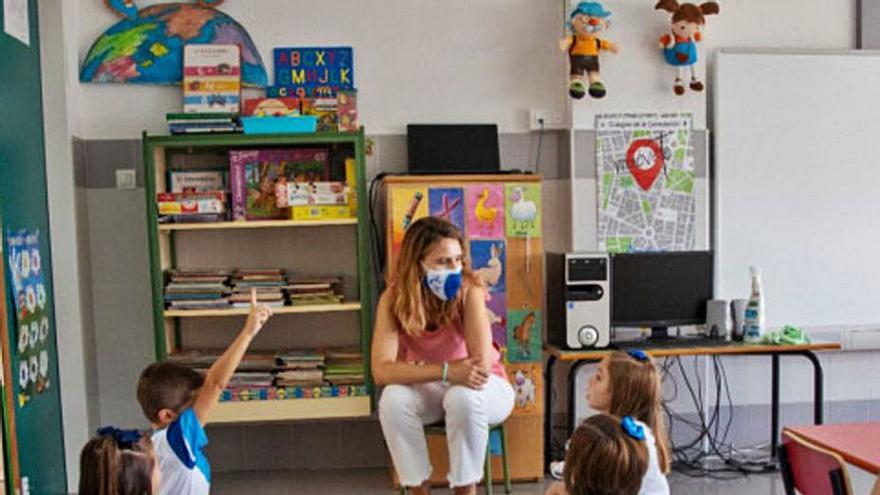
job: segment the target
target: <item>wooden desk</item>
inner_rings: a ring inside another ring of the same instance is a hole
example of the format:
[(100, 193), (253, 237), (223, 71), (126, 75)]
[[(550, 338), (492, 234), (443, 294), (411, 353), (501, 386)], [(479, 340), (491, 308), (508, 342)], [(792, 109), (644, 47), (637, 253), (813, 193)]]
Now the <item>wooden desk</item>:
[[(795, 355), (805, 357), (812, 363), (814, 370), (814, 423), (820, 425), (823, 421), (823, 384), (824, 378), (821, 364), (813, 351), (838, 350), (842, 347), (838, 343), (818, 342), (802, 345), (767, 345), (720, 341), (702, 345), (684, 345), (677, 348), (674, 343), (664, 343), (652, 348), (650, 342), (619, 343), (612, 348), (601, 350), (566, 350), (554, 345), (546, 345), (544, 350), (550, 354), (546, 365), (547, 374), (545, 385), (552, 388), (554, 367), (557, 361), (573, 363), (569, 372), (568, 410), (569, 414), (569, 437), (575, 427), (574, 403), (576, 392), (574, 378), (581, 366), (589, 362), (596, 362), (614, 350), (639, 348), (655, 358), (662, 357), (708, 355), (771, 355), (771, 456), (774, 464), (779, 435), (779, 356), (784, 355)], [(545, 464), (551, 460), (550, 443), (550, 436), (552, 432), (551, 393), (545, 393), (546, 406), (545, 429)]]
[(838, 454), (850, 463), (873, 474), (880, 474), (880, 422), (805, 426), (785, 427), (783, 431), (801, 437), (809, 442), (834, 452)]

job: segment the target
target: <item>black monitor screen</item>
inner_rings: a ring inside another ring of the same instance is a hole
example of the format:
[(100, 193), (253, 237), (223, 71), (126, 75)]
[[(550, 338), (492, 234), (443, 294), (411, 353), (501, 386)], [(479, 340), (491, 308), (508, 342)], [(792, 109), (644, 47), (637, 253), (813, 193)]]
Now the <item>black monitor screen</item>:
[(426, 173), (442, 174), (457, 173), (497, 173), (500, 169), (500, 163), (497, 126), (493, 124), (409, 124), (407, 130), (409, 173), (413, 174)]
[(655, 327), (706, 323), (706, 301), (713, 298), (713, 256), (711, 251), (690, 251), (688, 252), (638, 253), (617, 254), (611, 256), (612, 286), (612, 326), (650, 326)]

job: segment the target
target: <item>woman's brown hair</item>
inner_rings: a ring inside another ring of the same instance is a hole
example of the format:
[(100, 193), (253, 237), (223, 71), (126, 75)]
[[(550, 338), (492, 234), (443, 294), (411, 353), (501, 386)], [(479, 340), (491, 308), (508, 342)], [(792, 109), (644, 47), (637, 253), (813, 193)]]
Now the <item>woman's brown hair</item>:
[(156, 463), (152, 445), (149, 437), (144, 436), (132, 443), (121, 442), (110, 433), (92, 439), (82, 448), (80, 460), (80, 472), (79, 495), (153, 495), (153, 473)]
[(611, 403), (609, 413), (621, 417), (629, 415), (646, 424), (652, 431), (656, 440), (659, 467), (664, 474), (669, 472), (671, 463), (668, 438), (663, 417), (661, 380), (653, 359), (643, 353), (636, 357), (622, 351), (614, 351), (605, 358), (607, 360), (611, 394)]
[[(463, 236), (458, 228), (449, 221), (434, 217), (427, 217), (414, 222), (406, 231), (394, 269), (389, 275), (388, 285), (391, 296), (391, 311), (397, 322), (400, 330), (411, 336), (417, 336), (427, 328), (437, 326), (443, 326), (461, 321), (464, 295), (468, 287), (478, 286), (482, 284), (471, 271)], [(422, 265), (427, 254), (436, 243), (443, 239), (455, 239), (461, 247), (463, 256), (462, 271), (463, 286), (454, 299), (443, 301), (433, 295), (423, 282), (424, 272)]]
[(569, 495), (637, 495), (648, 467), (648, 453), (644, 441), (632, 437), (622, 428), (620, 418), (605, 414), (597, 414), (586, 419), (573, 433), (566, 456), (563, 477), (566, 490)]
[(672, 21), (674, 23), (684, 20), (688, 22), (693, 22), (701, 25), (705, 24), (705, 15), (719, 14), (720, 10), (719, 5), (713, 1), (701, 3), (699, 6), (692, 3), (679, 4), (676, 0), (659, 0), (655, 6), (656, 10), (665, 10), (673, 14)]

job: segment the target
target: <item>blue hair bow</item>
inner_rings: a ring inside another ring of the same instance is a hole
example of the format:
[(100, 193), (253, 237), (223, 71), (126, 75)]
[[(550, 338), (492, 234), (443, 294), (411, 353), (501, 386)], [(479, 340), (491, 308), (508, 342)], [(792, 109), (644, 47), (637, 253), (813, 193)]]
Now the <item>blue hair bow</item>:
[(137, 430), (125, 430), (110, 426), (105, 426), (97, 430), (97, 436), (108, 436), (113, 438), (119, 447), (130, 447), (136, 443), (141, 439), (141, 433)]
[(648, 361), (648, 356), (643, 350), (637, 349), (633, 349), (628, 351), (627, 350), (627, 354), (638, 361), (643, 362)]
[(646, 439), (644, 428), (640, 425), (636, 423), (632, 416), (624, 416), (621, 421), (621, 426), (626, 433), (631, 437), (637, 440), (641, 441)]

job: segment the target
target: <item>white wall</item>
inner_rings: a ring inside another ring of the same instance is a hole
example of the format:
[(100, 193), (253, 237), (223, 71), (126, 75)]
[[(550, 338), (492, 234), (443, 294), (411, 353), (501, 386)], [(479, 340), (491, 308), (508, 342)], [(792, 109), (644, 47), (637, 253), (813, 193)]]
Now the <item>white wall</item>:
[(68, 488), (73, 492), (78, 483), (79, 450), (90, 436), (96, 412), (89, 401), (90, 389), (87, 379), (90, 353), (86, 348), (83, 327), (83, 303), (80, 290), (81, 272), (77, 217), (77, 200), (75, 191), (71, 137), (76, 124), (76, 114), (71, 109), (76, 78), (75, 52), (72, 48), (71, 28), (76, 15), (76, 4), (61, 0), (42, 0), (38, 1), (40, 36), (46, 158), (46, 174), (53, 272), (60, 387)]
[[(497, 122), (502, 132), (528, 129), (528, 108), (540, 108), (565, 112), (564, 61), (556, 49), (555, 41), (561, 34), (562, 4), (547, 0), (455, 0), (447, 1), (409, 0), (339, 0), (316, 2), (281, 0), (228, 0), (220, 9), (242, 23), (251, 35), (271, 76), (271, 49), (282, 46), (349, 45), (355, 48), (355, 83), (360, 91), (359, 110), (362, 122), (371, 134), (403, 133), (407, 122)], [(82, 84), (82, 137), (87, 139), (138, 138), (142, 129), (165, 133), (164, 113), (180, 110), (180, 87), (141, 87)], [(98, 0), (80, 0), (79, 61), (85, 57), (92, 42), (115, 20), (114, 15)], [(141, 7), (152, 2), (139, 1)]]

